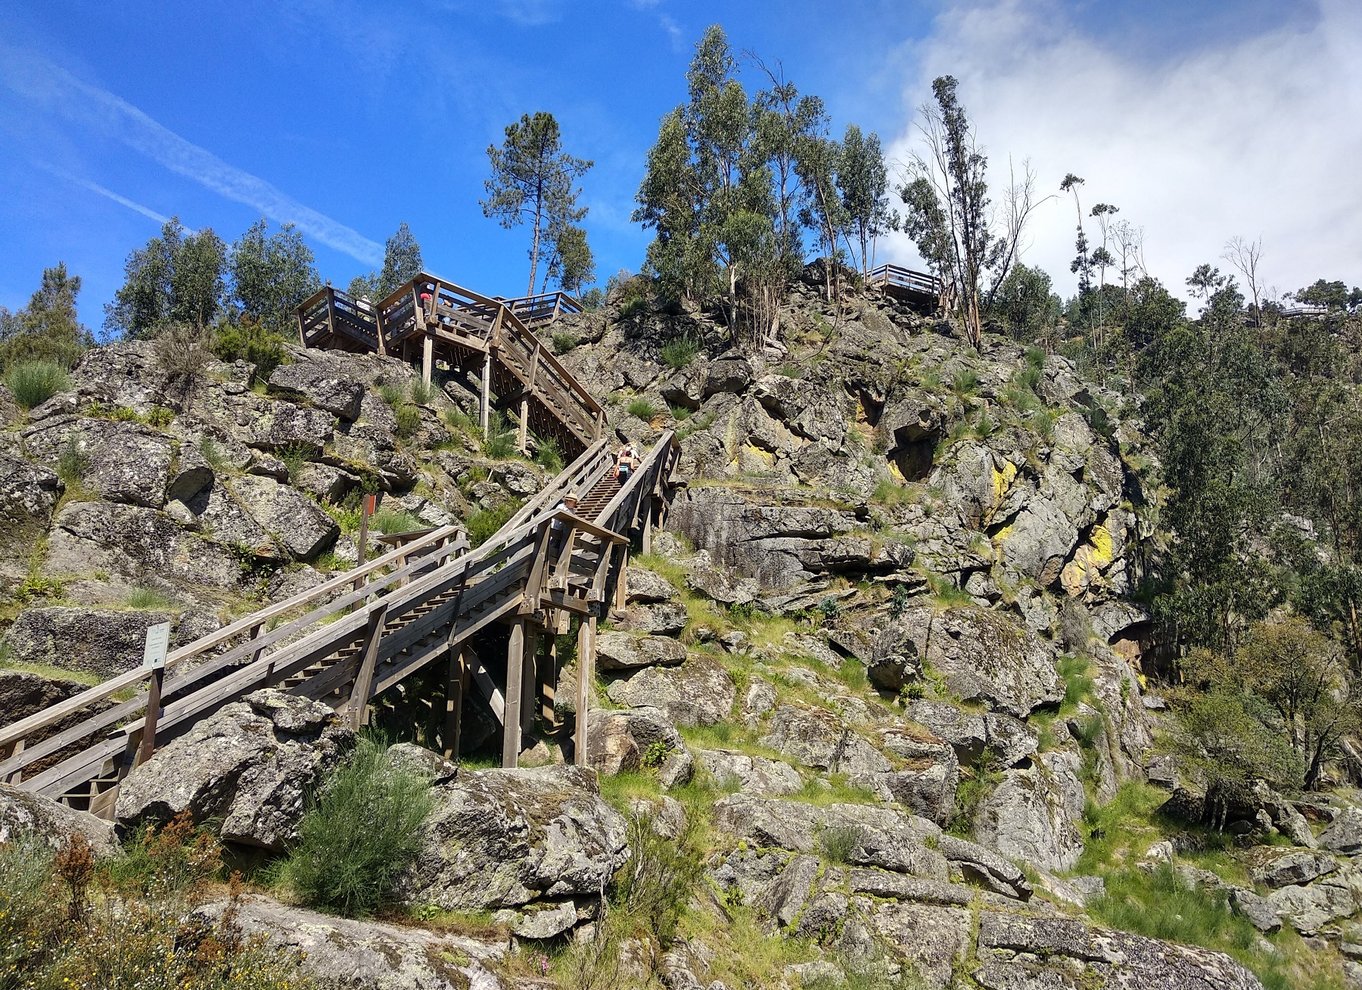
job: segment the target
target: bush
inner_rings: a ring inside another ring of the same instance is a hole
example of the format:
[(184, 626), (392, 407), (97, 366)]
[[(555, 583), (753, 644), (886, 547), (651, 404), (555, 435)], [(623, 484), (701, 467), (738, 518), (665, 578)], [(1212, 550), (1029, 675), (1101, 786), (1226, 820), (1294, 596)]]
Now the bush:
[(156, 338), (153, 346), (156, 363), (160, 369), (173, 379), (184, 381), (194, 381), (212, 359), (212, 355), (207, 334), (186, 324), (175, 324), (168, 327)]
[(58, 934), (66, 919), (61, 910), (53, 868), (53, 852), (43, 841), (32, 835), (22, 834), (0, 846), (0, 986), (13, 986), (13, 974), (31, 971), (47, 945)]
[(556, 355), (563, 355), (569, 352), (576, 347), (579, 342), (577, 336), (573, 333), (565, 331), (553, 332), (551, 339), (553, 350)]
[(646, 422), (651, 420), (656, 416), (658, 411), (651, 401), (641, 396), (630, 400), (626, 408), (628, 414)]
[(558, 473), (564, 466), (564, 460), (561, 449), (556, 441), (550, 438), (540, 441), (534, 455), (534, 461), (551, 473)]
[(396, 429), (396, 435), (403, 439), (409, 439), (419, 430), (421, 422), (421, 417), (419, 407), (412, 405), (403, 405), (395, 411)]
[(5, 382), (18, 404), (25, 409), (31, 409), (45, 401), (53, 395), (66, 389), (69, 384), (69, 377), (65, 368), (60, 364), (50, 361), (27, 361), (10, 366), (6, 373)]
[(370, 516), (370, 529), (387, 535), (411, 532), (430, 528), (428, 524), (410, 513), (398, 510), (380, 509)]
[(673, 369), (680, 369), (689, 365), (699, 353), (699, 346), (696, 341), (688, 337), (684, 337), (669, 342), (661, 348), (660, 355), (663, 362)]
[(68, 435), (58, 457), (57, 472), (59, 479), (69, 488), (78, 487), (89, 470), (90, 464), (88, 456), (84, 450), (81, 437), (74, 432)]
[(288, 473), (289, 482), (296, 482), (302, 469), (312, 452), (312, 448), (302, 443), (293, 443), (278, 450), (279, 459), (284, 463)]
[(411, 383), (410, 390), (411, 401), (419, 405), (428, 405), (439, 392), (438, 388), (432, 384), (425, 382), (422, 378)]
[(862, 840), (861, 830), (854, 826), (831, 826), (822, 829), (817, 836), (821, 855), (827, 860), (834, 863), (845, 864)]
[(126, 599), (126, 605), (130, 608), (142, 610), (163, 609), (170, 604), (169, 600), (162, 594), (153, 589), (145, 587), (135, 587), (129, 593)]
[(632, 856), (617, 880), (618, 903), (623, 913), (644, 931), (653, 935), (665, 948), (674, 940), (678, 923), (703, 874), (703, 860), (697, 845), (697, 827), (695, 814), (688, 812), (679, 833), (666, 838), (658, 832), (653, 814), (632, 814), (628, 824), (628, 843)]
[(377, 391), (381, 399), (389, 406), (395, 410), (405, 399), (405, 390), (396, 384), (388, 383), (377, 385)]
[(414, 772), (390, 764), (383, 741), (368, 737), (361, 739), (345, 763), (330, 778), (300, 823), (300, 841), (281, 866), (280, 877), (306, 904), (351, 916), (367, 916), (388, 901), (399, 877), (421, 850), (421, 827), (435, 804), (428, 779)]
[(464, 521), (470, 543), (474, 547), (480, 546), (497, 533), (515, 512), (516, 506), (509, 504), (490, 509), (481, 509), (471, 512)]
[(285, 341), (283, 337), (268, 330), (248, 317), (243, 317), (239, 323), (226, 325), (217, 331), (211, 345), (213, 353), (225, 361), (244, 360), (254, 366), (253, 380), (261, 381), (267, 380), (275, 369), (285, 360)]
[(488, 428), (482, 442), (482, 451), (485, 457), (500, 460), (512, 457), (517, 453), (517, 433), (508, 423), (503, 414), (498, 411), (493, 411), (489, 418)]

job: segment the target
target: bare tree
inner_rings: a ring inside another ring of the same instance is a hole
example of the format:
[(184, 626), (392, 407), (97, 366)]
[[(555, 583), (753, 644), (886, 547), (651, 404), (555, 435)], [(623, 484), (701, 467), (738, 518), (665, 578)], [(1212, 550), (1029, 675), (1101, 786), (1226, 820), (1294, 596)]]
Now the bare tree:
[(1009, 155), (1009, 183), (999, 211), (1002, 230), (995, 251), (995, 268), (986, 301), (986, 308), (992, 308), (996, 293), (1014, 264), (1018, 262), (1023, 249), (1022, 240), (1025, 228), (1033, 211), (1056, 196), (1052, 194), (1037, 200), (1035, 196), (1036, 174), (1029, 159), (1024, 160), (1020, 179), (1016, 173), (1013, 161)]
[(1260, 326), (1262, 318), (1260, 300), (1261, 277), (1259, 272), (1262, 253), (1262, 238), (1250, 242), (1241, 236), (1236, 235), (1227, 242), (1222, 258), (1227, 261), (1243, 276), (1252, 298), (1256, 324)]
[(1117, 251), (1117, 258), (1120, 270), (1123, 290), (1128, 290), (1133, 277), (1137, 279), (1147, 274), (1144, 259), (1144, 227), (1136, 227), (1127, 220), (1120, 220), (1111, 225), (1111, 235)]

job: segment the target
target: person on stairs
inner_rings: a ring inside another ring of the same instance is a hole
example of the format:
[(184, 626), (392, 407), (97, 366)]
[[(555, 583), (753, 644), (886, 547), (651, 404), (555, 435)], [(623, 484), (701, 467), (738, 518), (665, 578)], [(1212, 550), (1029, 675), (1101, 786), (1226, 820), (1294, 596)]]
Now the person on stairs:
[(639, 457), (632, 444), (626, 443), (618, 453), (615, 471), (615, 476), (621, 487), (627, 482), (633, 471), (639, 464)]

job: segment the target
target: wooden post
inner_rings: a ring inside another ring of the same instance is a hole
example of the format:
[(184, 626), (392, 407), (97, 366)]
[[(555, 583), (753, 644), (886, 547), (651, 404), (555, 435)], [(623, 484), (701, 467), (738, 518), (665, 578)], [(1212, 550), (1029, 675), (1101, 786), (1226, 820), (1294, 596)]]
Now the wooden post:
[(577, 665), (576, 729), (574, 741), (574, 763), (578, 766), (587, 766), (587, 725), (590, 705), (591, 683), (594, 679), (597, 618), (592, 614), (581, 621), (578, 637)]
[(599, 409), (597, 413), (593, 437), (593, 442), (600, 440), (604, 427), (604, 409)]
[(443, 754), (448, 759), (457, 760), (459, 755), (461, 727), (461, 716), (468, 674), (465, 654), (462, 648), (456, 648), (450, 652), (446, 693), (446, 707), (443, 731)]
[(143, 666), (150, 670), (150, 674), (144, 726), (136, 763), (140, 765), (151, 758), (155, 750), (155, 736), (160, 712), (165, 663), (168, 650), (170, 623), (164, 622), (148, 627), (146, 635)]
[(518, 764), (521, 739), (521, 712), (524, 668), (525, 620), (521, 618), (512, 623), (506, 658), (507, 680), (504, 700), (502, 768), (515, 768)]
[(519, 413), (519, 425), (518, 448), (522, 454), (528, 454), (528, 429), (529, 399), (528, 394), (524, 394), (521, 399)]
[(423, 336), (423, 356), (422, 373), (423, 381), (426, 386), (430, 386), (432, 378), (433, 354), (434, 339), (429, 331)]
[[(26, 743), (26, 739), (19, 739), (6, 746), (0, 748), (0, 762), (4, 762), (22, 753)], [(17, 785), (22, 781), (23, 771), (19, 769), (12, 772), (3, 782), (13, 785)]]
[[(371, 494), (367, 494), (362, 497), (362, 510), (358, 543), (357, 548), (357, 568), (363, 566), (367, 560), (368, 542), (368, 530), (369, 518), (376, 506), (376, 497)], [(355, 586), (356, 591), (360, 586), (361, 580), (357, 579)]]
[(650, 494), (647, 498), (640, 541), (640, 550), (643, 555), (651, 554), (651, 544), (655, 503), (654, 496)]
[(488, 352), (484, 354), (481, 372), (480, 397), (480, 426), (485, 436), (489, 426), (490, 406), (490, 389), (491, 353), (490, 348)]
[(365, 649), (350, 696), (349, 703), (352, 728), (357, 731), (365, 724), (367, 707), (371, 694), (378, 650), (388, 605), (385, 601), (371, 612), (367, 626)]
[(540, 710), (540, 717), (550, 733), (557, 738), (558, 722), (555, 703), (557, 680), (557, 638), (552, 627), (545, 630), (544, 638), (544, 647), (540, 660), (538, 671), (538, 695)]
[(615, 582), (614, 597), (614, 608), (621, 609), (625, 608), (627, 591), (626, 586), (626, 578), (630, 555), (630, 547), (626, 544), (621, 547), (621, 554), (619, 568)]
[(523, 663), (521, 709), (521, 747), (524, 748), (533, 734), (535, 720), (537, 713), (536, 699), (538, 684), (537, 668), (539, 631), (537, 625), (527, 625), (523, 655)]

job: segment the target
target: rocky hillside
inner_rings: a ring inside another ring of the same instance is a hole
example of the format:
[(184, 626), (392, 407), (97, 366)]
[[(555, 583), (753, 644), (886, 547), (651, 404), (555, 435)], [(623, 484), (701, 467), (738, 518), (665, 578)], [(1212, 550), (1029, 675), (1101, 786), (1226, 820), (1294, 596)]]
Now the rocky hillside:
[[(703, 315), (653, 313), (627, 298), (555, 325), (545, 338), (604, 403), (621, 434), (645, 442), (673, 428), (682, 443), (681, 487), (651, 554), (633, 559), (625, 599), (602, 631), (587, 770), (562, 766), (556, 749), (539, 742), (521, 770), (488, 769), (472, 745), (459, 766), (404, 740), (388, 756), (432, 779), (433, 807), (385, 917), (358, 921), (309, 911), (261, 872), (231, 909), (238, 925), (274, 947), (303, 951), (302, 973), (350, 987), (967, 987), (988, 989), (1362, 987), (1354, 917), (1362, 900), (1362, 811), (1265, 793), (1217, 833), (1200, 826), (1197, 790), (1166, 753), (1163, 704), (1141, 664), (1151, 631), (1131, 593), (1160, 537), (1158, 466), (1129, 410), (1062, 360), (992, 337), (977, 355), (940, 326), (876, 297), (826, 307), (812, 288), (796, 291), (783, 314), (786, 352), (741, 355)], [(457, 520), (483, 533), (545, 474), (468, 428), (469, 392), (458, 380), (428, 394), (397, 361), (300, 351), (261, 382), (247, 365), (208, 364), (189, 382), (168, 373), (152, 345), (117, 345), (88, 354), (67, 391), (25, 414), (1, 402), (0, 513), (5, 514), (6, 722), (68, 691), (62, 676), (103, 677), (137, 662), (148, 613), (174, 615), (183, 639), (354, 560), (354, 493), (382, 489), (402, 525)], [(309, 792), (340, 765), (354, 738), (324, 707), (264, 691), (226, 708), (132, 773), (119, 796), (117, 838), (185, 811), (257, 865), (294, 847)], [(114, 856), (115, 829), (3, 791), (0, 838), (34, 826), (55, 838), (77, 827)], [(210, 919), (229, 909), (211, 897), (194, 909)]]

